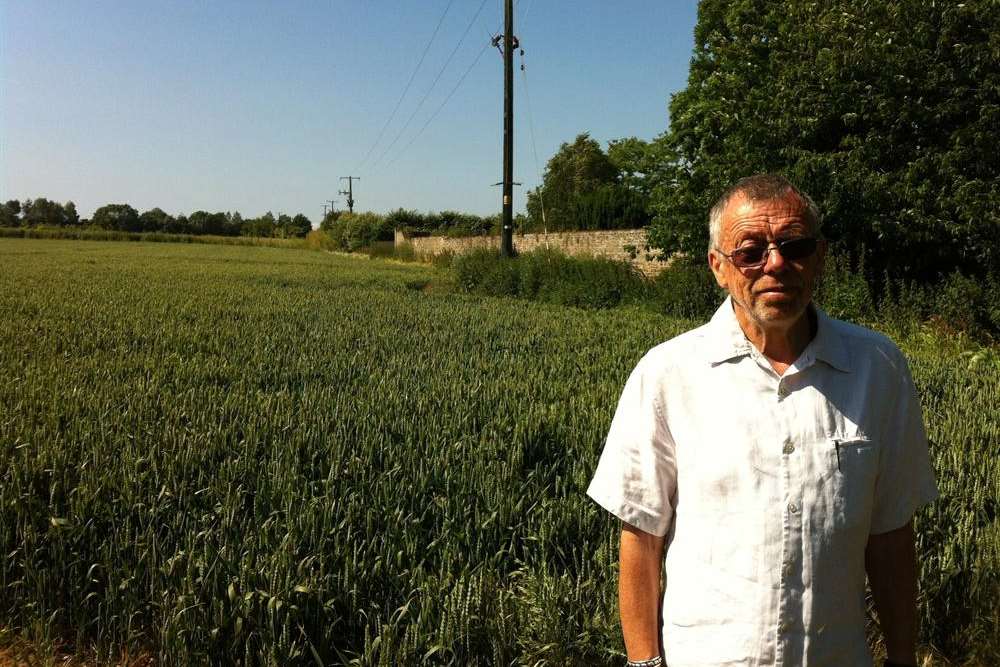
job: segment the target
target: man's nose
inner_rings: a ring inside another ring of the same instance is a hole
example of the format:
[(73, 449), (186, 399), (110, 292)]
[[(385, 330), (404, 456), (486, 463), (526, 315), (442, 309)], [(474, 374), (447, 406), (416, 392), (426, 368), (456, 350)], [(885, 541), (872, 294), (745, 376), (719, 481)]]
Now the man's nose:
[(777, 244), (771, 243), (766, 250), (767, 254), (764, 269), (764, 273), (777, 273), (787, 269), (787, 263), (785, 259), (782, 255)]

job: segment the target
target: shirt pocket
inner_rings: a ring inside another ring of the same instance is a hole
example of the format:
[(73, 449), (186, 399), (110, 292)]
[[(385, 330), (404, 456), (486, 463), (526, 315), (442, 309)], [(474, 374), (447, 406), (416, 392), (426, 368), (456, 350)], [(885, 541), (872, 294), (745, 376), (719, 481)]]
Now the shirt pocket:
[(868, 438), (855, 436), (844, 438), (831, 438), (827, 441), (824, 468), (828, 496), (835, 524), (840, 527), (866, 527), (870, 524), (878, 469), (878, 450), (875, 442)]

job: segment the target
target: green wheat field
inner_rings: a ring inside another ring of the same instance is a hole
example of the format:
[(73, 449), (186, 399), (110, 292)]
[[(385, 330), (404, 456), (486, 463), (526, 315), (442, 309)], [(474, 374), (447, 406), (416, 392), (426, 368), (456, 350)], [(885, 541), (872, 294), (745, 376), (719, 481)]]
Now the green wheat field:
[[(144, 653), (164, 665), (618, 665), (623, 658), (616, 606), (617, 523), (584, 496), (620, 391), (632, 366), (649, 347), (694, 325), (637, 308), (593, 311), (463, 295), (450, 287), (446, 270), (283, 248), (0, 239), (0, 640), (89, 655), (98, 664)], [(917, 517), (923, 648), (959, 662), (999, 660), (1000, 597), (1000, 362), (996, 350), (915, 326), (891, 332), (911, 360), (925, 412), (942, 499)]]

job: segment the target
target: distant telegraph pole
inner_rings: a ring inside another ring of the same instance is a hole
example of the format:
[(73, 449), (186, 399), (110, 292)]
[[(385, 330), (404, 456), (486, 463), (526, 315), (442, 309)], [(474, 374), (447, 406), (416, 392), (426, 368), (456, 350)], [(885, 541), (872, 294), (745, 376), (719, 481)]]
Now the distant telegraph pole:
[(335, 210), (335, 206), (336, 200), (327, 200), (322, 204), (323, 210), (323, 220), (325, 220), (327, 216), (328, 212), (332, 214)]
[(519, 42), (514, 35), (513, 16), (513, 0), (505, 0), (505, 25), (503, 39), (504, 73), (504, 117), (503, 140), (503, 186), (501, 244), (501, 257), (512, 257), (514, 253), (512, 236), (513, 202), (513, 62), (514, 49), (519, 48)]
[(353, 213), (353, 207), (354, 203), (352, 186), (353, 180), (360, 180), (360, 177), (354, 176), (347, 176), (339, 178), (342, 180), (348, 180), (348, 190), (346, 191), (340, 190), (339, 194), (347, 195), (347, 204), (350, 213)]

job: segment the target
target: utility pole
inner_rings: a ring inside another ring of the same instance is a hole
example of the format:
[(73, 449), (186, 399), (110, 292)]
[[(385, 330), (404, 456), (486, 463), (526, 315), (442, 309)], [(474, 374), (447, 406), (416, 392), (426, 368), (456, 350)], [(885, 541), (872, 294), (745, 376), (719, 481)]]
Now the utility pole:
[(353, 180), (360, 180), (360, 177), (354, 176), (347, 176), (345, 177), (341, 177), (340, 180), (348, 180), (348, 190), (346, 191), (340, 190), (339, 194), (347, 195), (347, 201), (349, 212), (353, 214), (353, 207), (354, 203), (352, 186)]
[(513, 17), (513, 0), (505, 0), (505, 25), (503, 37), (504, 77), (504, 117), (503, 140), (503, 183), (501, 251), (501, 257), (513, 257), (514, 253), (512, 235), (513, 201), (513, 62), (514, 50), (520, 46), (514, 34)]
[(322, 204), (323, 208), (323, 216), (322, 220), (326, 219), (328, 213), (333, 213), (335, 210), (335, 204), (337, 200), (324, 200), (326, 201)]

